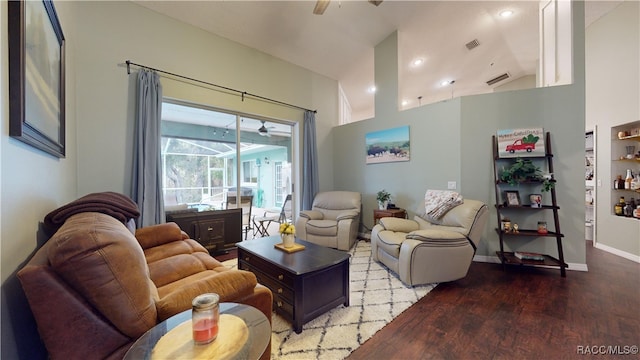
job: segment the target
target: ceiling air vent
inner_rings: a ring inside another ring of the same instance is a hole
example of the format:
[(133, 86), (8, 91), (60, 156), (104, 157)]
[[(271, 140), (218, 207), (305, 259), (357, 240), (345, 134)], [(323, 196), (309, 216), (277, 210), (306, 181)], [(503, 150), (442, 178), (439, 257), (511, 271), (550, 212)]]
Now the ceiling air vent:
[(494, 78), (487, 81), (486, 80), (487, 85), (492, 85), (499, 82), (509, 78), (511, 76), (507, 73), (505, 73), (503, 74), (498, 76)]
[(475, 39), (469, 42), (465, 45), (469, 51), (480, 45), (477, 39)]

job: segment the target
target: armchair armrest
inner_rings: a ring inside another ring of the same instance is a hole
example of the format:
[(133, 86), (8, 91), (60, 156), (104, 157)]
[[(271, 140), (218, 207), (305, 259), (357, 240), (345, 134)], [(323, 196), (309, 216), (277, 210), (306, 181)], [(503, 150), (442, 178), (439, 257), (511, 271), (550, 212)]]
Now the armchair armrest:
[[(101, 315), (77, 292), (72, 288), (49, 267), (41, 265), (27, 265), (17, 273), (37, 324), (39, 334), (47, 349), (48, 357), (52, 359), (93, 358), (108, 358), (114, 349), (132, 343), (132, 339), (123, 334)], [(87, 334), (98, 337), (101, 341), (76, 341)]]
[(358, 217), (359, 213), (355, 210), (347, 210), (349, 211), (345, 211), (337, 215), (336, 220), (339, 221), (347, 219), (354, 219)]
[(320, 220), (324, 218), (324, 216), (320, 211), (312, 210), (304, 210), (300, 212), (300, 217), (302, 217), (306, 218), (310, 220)]
[(136, 230), (135, 237), (138, 241), (141, 247), (145, 249), (168, 243), (173, 241), (177, 241), (187, 239), (188, 235), (182, 231), (176, 223), (171, 222), (167, 223), (148, 226)]
[(254, 290), (257, 284), (257, 279), (254, 274), (248, 271), (240, 270), (233, 270), (220, 272), (212, 271), (207, 271), (194, 275), (186, 282), (186, 278), (181, 281), (182, 285), (170, 290), (170, 292), (162, 295), (156, 303), (159, 321), (164, 320), (178, 313), (191, 308), (193, 298), (201, 293), (214, 292), (220, 296), (220, 302), (229, 302), (250, 295)]
[(466, 243), (466, 236), (460, 232), (454, 231), (438, 228), (432, 228), (430, 229), (425, 229), (413, 231), (407, 234), (406, 237), (408, 239), (413, 239), (423, 241), (437, 241), (444, 242), (448, 241), (464, 239)]
[(392, 231), (409, 233), (413, 231), (419, 230), (420, 228), (419, 224), (414, 220), (406, 219), (391, 217), (387, 217), (379, 220), (379, 224), (386, 230)]

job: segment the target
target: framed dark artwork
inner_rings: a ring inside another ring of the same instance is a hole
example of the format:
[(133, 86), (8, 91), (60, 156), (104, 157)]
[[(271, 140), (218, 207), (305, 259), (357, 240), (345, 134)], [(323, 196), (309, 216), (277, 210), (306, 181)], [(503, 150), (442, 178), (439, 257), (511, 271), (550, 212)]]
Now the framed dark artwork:
[(65, 53), (64, 48), (65, 40), (53, 3), (47, 0), (42, 1), (8, 1), (9, 74), (9, 129), (10, 136), (57, 157), (61, 158), (65, 157)]
[(520, 199), (519, 192), (517, 191), (507, 191), (505, 192), (506, 196), (506, 204), (509, 206), (520, 206)]

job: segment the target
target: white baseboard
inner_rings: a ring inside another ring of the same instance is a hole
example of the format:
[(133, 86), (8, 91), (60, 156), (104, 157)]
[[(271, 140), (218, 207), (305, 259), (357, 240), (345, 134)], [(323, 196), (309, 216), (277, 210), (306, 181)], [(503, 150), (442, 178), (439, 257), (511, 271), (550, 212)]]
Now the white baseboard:
[(640, 263), (640, 256), (635, 255), (603, 244), (597, 242), (593, 244), (595, 248), (605, 251), (624, 258), (633, 261), (637, 263)]
[[(496, 263), (500, 264), (501, 262), (497, 256), (493, 256), (475, 255), (473, 261), (479, 262), (492, 263)], [(588, 271), (587, 264), (573, 263), (567, 263), (568, 267), (567, 270), (580, 271)], [(557, 267), (541, 265), (532, 265), (535, 267), (546, 268), (557, 269)]]

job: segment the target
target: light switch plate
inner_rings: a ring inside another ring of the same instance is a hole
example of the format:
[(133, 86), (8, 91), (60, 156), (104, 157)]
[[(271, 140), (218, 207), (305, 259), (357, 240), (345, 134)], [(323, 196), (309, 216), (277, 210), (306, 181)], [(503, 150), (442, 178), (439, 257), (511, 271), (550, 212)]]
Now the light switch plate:
[(456, 181), (449, 181), (448, 184), (448, 189), (452, 190), (456, 189), (457, 183), (456, 185)]

